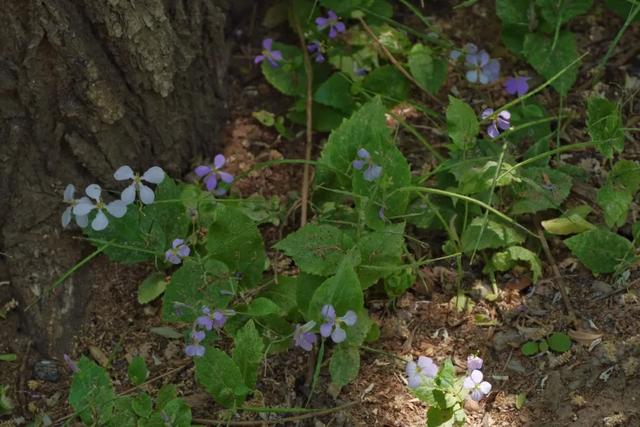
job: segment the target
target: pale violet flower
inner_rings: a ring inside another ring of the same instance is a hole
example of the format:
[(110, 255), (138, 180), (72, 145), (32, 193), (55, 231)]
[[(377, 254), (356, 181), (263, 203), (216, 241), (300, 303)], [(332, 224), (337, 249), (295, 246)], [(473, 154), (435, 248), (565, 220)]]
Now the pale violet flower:
[(156, 166), (150, 168), (141, 176), (133, 171), (130, 167), (125, 165), (120, 167), (114, 174), (114, 178), (119, 181), (128, 180), (132, 180), (132, 182), (128, 187), (124, 189), (121, 195), (121, 200), (127, 204), (134, 203), (137, 191), (140, 201), (144, 204), (149, 204), (153, 203), (155, 199), (155, 195), (152, 189), (141, 182), (143, 181), (154, 184), (159, 184), (165, 179), (165, 173), (160, 167)]
[(477, 356), (471, 355), (467, 357), (467, 368), (469, 372), (471, 372), (475, 370), (481, 370), (483, 365), (483, 359)]
[(511, 115), (509, 111), (505, 110), (501, 111), (496, 115), (494, 114), (494, 110), (490, 108), (487, 108), (481, 112), (481, 119), (484, 120), (491, 118), (492, 120), (487, 129), (487, 133), (489, 137), (493, 139), (499, 136), (500, 132), (510, 129), (511, 125), (510, 121)]
[(320, 335), (325, 338), (330, 336), (334, 343), (338, 344), (342, 342), (346, 339), (346, 333), (342, 326), (342, 325), (353, 326), (357, 323), (357, 314), (351, 310), (347, 311), (343, 317), (336, 317), (335, 308), (331, 305), (324, 305), (321, 310), (321, 314), (325, 321), (320, 328)]
[(105, 209), (113, 216), (117, 218), (123, 217), (126, 213), (127, 208), (127, 204), (121, 200), (118, 200), (105, 204), (101, 197), (101, 187), (96, 184), (90, 184), (85, 191), (88, 197), (96, 202), (94, 203), (86, 198), (80, 200), (73, 208), (73, 213), (78, 216), (87, 215), (93, 210), (97, 210), (95, 217), (91, 223), (91, 226), (94, 230), (99, 231), (104, 230), (108, 225), (109, 221), (104, 212)]
[(182, 259), (190, 255), (190, 248), (185, 243), (183, 239), (177, 238), (172, 241), (172, 248), (167, 250), (165, 253), (165, 260), (172, 264), (177, 265), (182, 263)]
[(413, 389), (423, 385), (426, 380), (435, 378), (438, 372), (438, 368), (431, 358), (423, 356), (419, 356), (417, 363), (413, 361), (409, 361), (406, 366), (406, 370), (409, 388)]
[[(79, 199), (74, 198), (75, 189), (74, 185), (70, 184), (65, 188), (63, 195), (63, 202), (69, 205), (64, 211), (62, 215), (61, 220), (63, 228), (65, 228), (70, 224), (72, 217), (73, 209), (77, 204), (81, 202), (86, 203), (90, 203), (90, 200), (86, 197), (82, 197)], [(75, 215), (75, 220), (78, 226), (82, 228), (86, 227), (88, 224), (88, 215)]]
[(352, 165), (355, 169), (360, 170), (366, 167), (363, 173), (363, 178), (367, 181), (373, 181), (380, 177), (382, 173), (382, 167), (374, 163), (369, 152), (365, 148), (361, 148), (357, 150), (358, 159), (352, 161)]
[(295, 328), (294, 335), (294, 342), (295, 346), (300, 347), (306, 351), (311, 351), (313, 347), (317, 340), (317, 337), (315, 333), (309, 332), (314, 328), (316, 323), (313, 321), (311, 321), (303, 325), (297, 324)]
[(470, 390), (470, 397), (475, 401), (479, 401), (490, 392), (492, 388), (491, 384), (486, 381), (483, 381), (483, 376), (482, 372), (478, 370), (475, 370), (470, 373), (470, 375), (464, 379), (463, 385), (464, 389)]

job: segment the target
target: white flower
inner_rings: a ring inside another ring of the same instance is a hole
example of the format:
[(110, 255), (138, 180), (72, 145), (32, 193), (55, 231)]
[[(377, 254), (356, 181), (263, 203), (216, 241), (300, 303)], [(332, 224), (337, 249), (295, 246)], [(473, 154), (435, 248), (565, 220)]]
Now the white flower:
[[(87, 197), (83, 197), (79, 199), (74, 199), (75, 187), (70, 183), (65, 189), (63, 195), (63, 202), (69, 205), (64, 211), (61, 218), (63, 228), (66, 228), (70, 223), (72, 218), (72, 214), (73, 208), (80, 202), (91, 203)], [(86, 227), (88, 224), (88, 215), (76, 215), (75, 220), (78, 226), (82, 228)]]
[(120, 167), (114, 174), (114, 178), (119, 181), (131, 179), (133, 181), (128, 187), (124, 189), (121, 195), (121, 200), (128, 205), (135, 201), (136, 193), (136, 188), (139, 195), (140, 201), (144, 204), (149, 204), (154, 203), (155, 195), (152, 189), (142, 183), (142, 181), (155, 184), (159, 184), (165, 179), (165, 173), (160, 167), (156, 166), (150, 168), (141, 176), (134, 172), (130, 167), (125, 165)]
[(77, 204), (73, 207), (73, 213), (78, 216), (84, 215), (88, 215), (92, 210), (97, 209), (97, 213), (91, 224), (91, 226), (94, 230), (99, 231), (103, 230), (107, 227), (109, 222), (108, 218), (103, 211), (105, 208), (113, 217), (120, 218), (126, 214), (127, 204), (120, 200), (116, 200), (106, 205), (101, 198), (101, 187), (96, 184), (92, 184), (87, 187), (85, 191), (88, 196), (95, 201), (95, 205), (87, 198), (80, 199)]

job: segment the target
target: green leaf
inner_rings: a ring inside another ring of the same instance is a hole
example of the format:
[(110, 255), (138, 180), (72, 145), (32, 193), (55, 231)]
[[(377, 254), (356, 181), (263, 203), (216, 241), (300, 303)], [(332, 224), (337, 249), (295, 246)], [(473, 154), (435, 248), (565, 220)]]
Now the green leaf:
[(543, 17), (549, 23), (555, 25), (559, 19), (560, 24), (564, 23), (575, 17), (588, 12), (592, 6), (593, 0), (536, 0), (537, 5), (539, 6)]
[(250, 389), (254, 389), (257, 378), (257, 370), (263, 357), (264, 344), (260, 335), (256, 329), (253, 320), (249, 320), (242, 329), (239, 330), (235, 337), (234, 342), (235, 345), (233, 355), (233, 360), (239, 368), (244, 380), (244, 384)]
[(406, 78), (392, 65), (385, 65), (375, 69), (366, 76), (362, 83), (363, 88), (376, 94), (381, 95), (387, 104), (394, 105), (407, 99), (409, 92), (409, 84)]
[(460, 150), (464, 150), (474, 145), (476, 141), (476, 137), (479, 131), (479, 124), (475, 113), (471, 107), (463, 101), (449, 95), (449, 105), (446, 112), (446, 116), (448, 129), (448, 134), (455, 146)]
[(533, 252), (521, 246), (511, 246), (504, 251), (498, 252), (492, 256), (491, 263), (496, 271), (507, 271), (514, 267), (519, 261), (522, 261), (528, 263), (533, 274), (532, 280), (535, 284), (542, 275), (542, 268), (538, 256)]
[(329, 369), (332, 383), (339, 387), (342, 387), (348, 384), (356, 378), (360, 367), (360, 355), (357, 347), (345, 346), (338, 346), (333, 353), (330, 363)]
[(519, 130), (512, 131), (508, 140), (521, 141), (529, 141), (536, 142), (542, 139), (547, 139), (551, 134), (551, 129), (549, 121), (542, 122), (534, 125), (529, 125), (529, 123), (539, 121), (549, 116), (543, 106), (535, 103), (535, 101), (528, 102), (526, 104), (519, 104), (510, 109), (511, 115), (511, 124), (516, 129), (526, 124), (527, 126)]
[(192, 418), (191, 409), (185, 401), (181, 399), (175, 399), (168, 402), (164, 407), (163, 412), (169, 420), (161, 419), (163, 424), (155, 424), (155, 426), (166, 425), (170, 425), (173, 427), (191, 427)]
[(624, 134), (622, 130), (622, 120), (618, 106), (614, 103), (604, 98), (591, 98), (588, 102), (588, 116), (587, 123), (589, 133), (596, 148), (605, 158), (609, 159), (613, 158), (614, 151), (620, 153), (624, 147)]
[(13, 353), (9, 353), (5, 354), (0, 354), (0, 361), (8, 362), (12, 362), (17, 360), (17, 355)]
[(595, 273), (611, 273), (631, 262), (634, 258), (634, 250), (630, 241), (619, 235), (606, 230), (598, 229), (593, 229), (564, 240), (564, 242), (571, 251), (573, 255), (579, 259), (585, 266)]
[(296, 302), (301, 312), (306, 313), (308, 312), (309, 304), (315, 292), (324, 282), (326, 278), (319, 276), (311, 275), (303, 272), (297, 277), (296, 284), (297, 282), (296, 291)]
[(427, 412), (427, 427), (448, 427), (453, 426), (453, 411), (449, 408), (442, 408), (434, 406), (430, 406)]
[(302, 53), (297, 47), (276, 42), (274, 42), (272, 49), (282, 51), (283, 59), (278, 67), (272, 67), (268, 61), (262, 61), (261, 68), (266, 79), (272, 86), (285, 95), (305, 97), (306, 89), (306, 75), (304, 71)]
[(496, 6), (495, 4), (496, 13), (504, 24), (508, 24), (524, 26), (527, 30), (529, 23), (529, 4), (530, 0), (496, 0)]
[[(486, 221), (486, 226), (482, 233), (482, 227), (485, 222), (483, 218), (478, 217), (474, 219), (468, 227), (464, 231), (461, 236), (462, 242), (462, 250), (466, 253), (472, 253), (475, 249), (480, 250), (490, 248), (499, 248), (512, 246), (524, 242), (525, 238), (521, 233), (510, 227), (490, 219)], [(478, 242), (478, 238), (481, 234), (481, 238)]]
[(546, 339), (543, 339), (539, 341), (539, 351), (540, 353), (544, 353), (548, 351), (549, 349), (549, 345)]
[[(345, 15), (354, 10), (361, 8), (368, 8), (372, 4), (373, 0), (320, 0), (320, 4), (321, 4), (326, 8), (335, 11), (339, 15)], [(343, 16), (344, 19), (347, 16)]]
[(249, 315), (258, 317), (267, 316), (273, 314), (282, 314), (281, 308), (275, 303), (271, 300), (262, 296), (257, 298), (253, 299), (249, 305), (247, 312)]
[(625, 223), (633, 198), (632, 194), (625, 190), (619, 191), (615, 190), (611, 184), (606, 184), (597, 191), (597, 202), (603, 210), (605, 223), (610, 228), (616, 228), (621, 227)]
[(11, 413), (13, 409), (13, 404), (7, 395), (8, 387), (6, 386), (0, 385), (0, 416), (6, 415)]
[(355, 103), (353, 98), (351, 95), (351, 84), (348, 77), (340, 73), (334, 73), (331, 77), (322, 83), (315, 92), (314, 97), (314, 101), (327, 106), (335, 108), (349, 114), (355, 109)]
[(516, 395), (515, 404), (516, 409), (520, 410), (521, 409), (523, 408), (526, 401), (526, 393), (523, 392)]
[(214, 219), (209, 225), (206, 245), (209, 256), (225, 263), (234, 274), (241, 273), (240, 285), (248, 289), (259, 284), (267, 260), (261, 235), (254, 222), (239, 210), (223, 206), (219, 206), (215, 211)]
[(131, 405), (133, 410), (135, 414), (143, 418), (148, 418), (153, 411), (153, 402), (150, 396), (145, 393), (143, 393), (133, 397)]
[(405, 250), (404, 237), (405, 223), (399, 223), (390, 225), (378, 231), (368, 233), (358, 241), (357, 246), (360, 252), (361, 258), (361, 264), (357, 270), (361, 284), (365, 288), (371, 286), (378, 280), (388, 276), (394, 272), (398, 266), (402, 265), (402, 256)]
[(616, 162), (609, 174), (607, 180), (617, 189), (623, 189), (632, 194), (636, 193), (640, 187), (640, 165), (638, 162), (629, 160), (621, 159)]
[(164, 408), (167, 403), (177, 398), (177, 392), (175, 384), (164, 384), (158, 392), (155, 399), (156, 405), (156, 409), (160, 410)]
[[(312, 121), (314, 130), (322, 132), (330, 132), (339, 126), (346, 117), (345, 113), (328, 106), (313, 102), (312, 111), (313, 116)], [(290, 111), (287, 115), (287, 118), (292, 122), (301, 125), (306, 125), (306, 107), (303, 98), (299, 98), (299, 100), (292, 106)]]
[(277, 313), (281, 313), (287, 316), (292, 315), (298, 307), (296, 299), (296, 295), (298, 286), (298, 282), (297, 278), (288, 276), (279, 276), (278, 280), (268, 285), (259, 296), (268, 299), (276, 304), (278, 308)]
[(216, 348), (210, 347), (206, 347), (205, 354), (203, 357), (195, 359), (196, 375), (196, 379), (201, 386), (213, 397), (215, 401), (227, 408), (240, 405), (249, 391), (245, 384), (243, 375), (237, 364), (224, 352)]
[(540, 350), (539, 347), (538, 343), (533, 341), (529, 341), (525, 343), (524, 343), (521, 348), (521, 352), (526, 356), (532, 356), (538, 354)]
[(132, 360), (128, 368), (128, 375), (129, 379), (133, 384), (137, 386), (145, 382), (148, 377), (149, 373), (145, 360), (140, 356), (135, 356)]
[(445, 81), (447, 72), (447, 64), (438, 58), (434, 58), (430, 49), (422, 44), (418, 43), (413, 46), (410, 51), (408, 57), (408, 61), (409, 69), (412, 75), (419, 84), (430, 93), (435, 94)]
[(416, 273), (412, 267), (408, 266), (407, 267), (390, 275), (384, 279), (384, 287), (389, 298), (396, 298), (400, 296), (416, 282)]
[(105, 369), (99, 366), (84, 356), (78, 362), (79, 371), (73, 375), (69, 397), (69, 402), (85, 425), (105, 425), (111, 418), (113, 413), (115, 394), (109, 377)]
[(577, 214), (573, 214), (566, 217), (561, 217), (548, 220), (541, 222), (542, 227), (548, 232), (555, 235), (564, 235), (575, 234), (596, 228), (595, 226)]
[(153, 272), (141, 283), (138, 289), (138, 302), (141, 304), (146, 304), (152, 301), (161, 295), (165, 290), (168, 283), (165, 279), (165, 275), (160, 272)]
[(557, 333), (554, 333), (546, 339), (550, 349), (554, 351), (559, 353), (563, 353), (570, 350), (571, 346), (571, 338), (567, 334), (555, 332)]
[(352, 239), (336, 227), (329, 225), (308, 224), (288, 236), (273, 247), (282, 251), (287, 255), (292, 257), (301, 270), (313, 274), (326, 276), (334, 273), (342, 259), (353, 245)]
[(521, 173), (520, 180), (510, 186), (516, 200), (513, 204), (510, 214), (519, 215), (527, 213), (533, 213), (548, 209), (559, 209), (563, 201), (569, 196), (573, 182), (570, 176), (557, 170), (546, 167), (532, 167), (524, 169)]
[[(546, 79), (550, 79), (560, 72), (578, 58), (574, 35), (568, 31), (561, 31), (554, 50), (550, 50), (553, 44), (553, 38), (536, 33), (530, 33), (526, 35), (523, 48), (525, 57), (535, 70)], [(576, 80), (579, 64), (579, 62), (567, 70), (555, 80), (550, 85), (565, 97), (569, 90)]]

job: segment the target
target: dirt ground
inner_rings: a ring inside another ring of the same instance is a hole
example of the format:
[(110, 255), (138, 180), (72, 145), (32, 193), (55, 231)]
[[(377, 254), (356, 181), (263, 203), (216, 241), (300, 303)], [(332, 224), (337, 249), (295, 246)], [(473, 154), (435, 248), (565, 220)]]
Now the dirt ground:
[[(466, 408), (470, 426), (640, 426), (640, 292), (635, 271), (631, 271), (628, 291), (611, 295), (613, 287), (606, 277), (594, 278), (572, 259), (560, 241), (549, 240), (553, 256), (563, 278), (555, 280), (551, 263), (546, 263), (544, 279), (532, 286), (525, 277), (498, 276), (498, 284), (506, 290), (502, 301), (491, 303), (481, 297), (490, 285), (473, 267), (466, 272), (462, 283), (472, 297), (473, 305), (460, 313), (453, 306), (452, 297), (455, 293), (455, 265), (444, 263), (427, 266), (423, 272), (427, 284), (419, 283), (392, 305), (370, 291), (367, 307), (381, 329), (381, 338), (363, 353), (359, 379), (336, 394), (328, 388), (328, 375), (322, 374), (310, 402), (310, 407), (334, 407), (355, 401), (348, 409), (285, 425), (322, 426), (424, 426), (426, 407), (408, 393), (402, 359), (430, 356), (438, 363), (450, 356), (462, 373), (468, 354), (479, 354), (485, 361), (485, 374), (494, 387), (488, 398)], [(150, 270), (148, 266), (126, 267), (110, 263), (100, 256), (92, 263), (92, 298), (82, 330), (69, 352), (73, 359), (85, 354), (100, 362), (108, 361), (118, 391), (126, 390), (127, 360), (141, 354), (150, 368), (150, 378), (160, 378), (148, 386), (153, 390), (170, 381), (179, 386), (180, 394), (192, 405), (194, 417), (203, 421), (219, 419), (221, 409), (193, 383), (193, 365), (182, 355), (183, 342), (158, 336), (150, 330), (162, 325), (159, 300), (142, 307), (136, 300), (137, 286)], [(274, 112), (283, 111), (289, 101), (278, 96), (248, 64), (261, 36), (248, 30), (239, 36), (232, 65), (234, 102), (225, 133), (225, 153), (232, 173), (245, 171), (258, 161), (303, 157), (302, 135), (292, 143), (279, 139), (275, 133), (260, 126), (250, 113), (264, 108)], [(0, 384), (8, 385), (17, 410), (0, 427), (46, 413), (55, 422), (71, 412), (66, 402), (70, 376), (59, 355), (54, 355), (61, 375), (57, 383), (34, 379), (33, 366), (39, 359), (21, 333), (16, 309), (0, 322), (0, 353), (17, 353), (17, 362), (0, 362)], [(305, 405), (309, 392), (303, 385), (308, 368), (308, 354), (298, 349), (267, 358), (251, 405), (288, 407)], [(290, 211), (282, 225), (264, 227), (265, 242), (269, 245), (297, 226), (297, 208), (292, 203), (301, 183), (301, 166), (283, 165), (252, 173), (235, 188), (243, 195), (277, 196)], [(492, 12), (484, 4), (468, 9), (435, 13), (437, 23), (459, 44), (484, 39), (483, 46), (502, 58), (503, 76), (520, 69), (498, 40), (499, 24), (485, 19)], [(583, 110), (588, 69), (596, 62), (623, 21), (605, 10), (602, 15), (589, 17), (590, 25), (572, 29), (578, 33), (578, 46), (592, 50), (583, 67), (580, 79), (566, 102), (575, 111)], [(566, 356), (523, 357), (519, 347), (524, 341), (543, 337), (552, 331), (568, 331), (578, 328), (591, 333), (581, 337)], [(640, 35), (637, 27), (631, 28), (612, 61), (614, 65), (597, 91), (618, 94), (636, 58)], [(424, 153), (413, 150), (411, 140), (405, 137), (414, 169), (429, 161)], [(481, 94), (497, 105), (505, 101), (500, 83)], [(448, 88), (467, 96), (481, 96), (453, 77)], [(580, 139), (586, 132), (577, 122), (566, 129), (563, 137)], [(557, 289), (564, 282), (572, 307), (569, 312)], [(550, 111), (558, 108), (556, 95), (545, 93)], [(259, 415), (239, 414), (233, 421), (262, 420)], [(432, 134), (434, 145), (447, 142), (442, 135)], [(526, 395), (523, 405), (515, 405), (518, 394)], [(0, 284), (0, 307), (7, 302)], [(270, 252), (274, 264), (282, 261), (276, 253)], [(447, 89), (441, 90), (440, 99), (445, 100)]]

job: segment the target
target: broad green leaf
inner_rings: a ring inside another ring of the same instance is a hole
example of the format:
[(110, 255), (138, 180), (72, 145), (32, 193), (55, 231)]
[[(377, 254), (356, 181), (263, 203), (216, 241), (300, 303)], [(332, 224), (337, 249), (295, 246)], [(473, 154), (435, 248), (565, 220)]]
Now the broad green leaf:
[[(384, 24), (372, 27), (373, 32), (375, 33), (380, 43), (389, 50), (392, 54), (405, 55), (411, 44), (405, 32), (397, 29), (385, 22)], [(365, 33), (367, 44), (370, 45), (372, 40)], [(383, 66), (384, 67), (390, 67), (395, 69), (395, 67), (391, 65)]]
[(365, 234), (358, 242), (357, 246), (360, 252), (361, 258), (361, 263), (357, 270), (361, 285), (366, 288), (374, 284), (376, 281), (389, 275), (396, 271), (398, 266), (402, 266), (402, 256), (405, 250), (404, 237), (404, 222), (387, 226), (383, 229)]
[(632, 194), (625, 190), (616, 191), (611, 184), (606, 184), (597, 191), (597, 202), (603, 210), (605, 223), (610, 228), (616, 228), (621, 227), (625, 223), (633, 198)]
[(142, 393), (133, 397), (131, 404), (132, 410), (140, 417), (144, 418), (148, 418), (151, 414), (153, 410), (153, 402), (150, 396), (146, 393)]
[(579, 259), (582, 263), (594, 273), (611, 273), (625, 266), (634, 259), (634, 250), (630, 241), (615, 233), (601, 229), (593, 229), (564, 240), (564, 242), (571, 251), (573, 255)]
[(522, 25), (526, 29), (529, 24), (530, 0), (496, 0), (495, 9), (496, 9), (496, 13), (503, 23), (508, 24)]
[(13, 403), (9, 398), (7, 394), (8, 392), (8, 387), (6, 386), (0, 385), (0, 416), (10, 414), (14, 408)]
[(140, 356), (135, 356), (129, 365), (128, 370), (128, 376), (130, 381), (136, 386), (141, 384), (145, 382), (148, 377), (149, 373), (145, 360)]
[(282, 51), (283, 59), (278, 67), (274, 67), (266, 60), (262, 62), (261, 67), (263, 73), (267, 81), (276, 89), (286, 95), (304, 97), (306, 90), (306, 75), (304, 70), (302, 53), (297, 47), (280, 43), (274, 42), (272, 49)]
[(554, 333), (546, 339), (550, 349), (556, 352), (563, 353), (570, 350), (571, 346), (571, 338), (567, 334), (555, 332), (557, 333)]
[(168, 424), (174, 427), (191, 427), (192, 418), (191, 409), (185, 401), (181, 399), (174, 399), (166, 403), (163, 412), (169, 420), (162, 419), (164, 425)]
[(373, 0), (320, 0), (320, 4), (326, 8), (334, 11), (340, 16), (342, 15), (343, 20), (349, 17), (346, 15), (356, 9), (363, 8), (368, 8), (373, 2)]
[[(478, 250), (493, 248), (501, 248), (510, 246), (520, 244), (525, 240), (523, 235), (518, 231), (506, 225), (490, 219), (486, 221), (486, 226), (482, 233), (482, 227), (485, 223), (483, 218), (479, 217), (474, 219), (468, 227), (464, 231), (461, 236), (463, 252), (470, 253), (477, 249)], [(479, 242), (477, 237), (481, 235)]]
[(14, 353), (8, 353), (4, 354), (0, 354), (0, 361), (8, 362), (12, 362), (17, 360), (17, 355)]
[(536, 4), (540, 7), (541, 14), (548, 23), (555, 25), (559, 19), (561, 24), (566, 22), (575, 17), (588, 12), (592, 6), (593, 0), (536, 0)]
[[(523, 48), (525, 57), (535, 70), (546, 79), (550, 79), (578, 58), (574, 34), (567, 31), (562, 31), (553, 50), (551, 50), (553, 42), (552, 37), (534, 33), (526, 34)], [(555, 80), (550, 85), (562, 95), (566, 95), (576, 79), (579, 65), (579, 63), (568, 69)]]
[(527, 262), (533, 274), (532, 281), (536, 283), (542, 274), (542, 268), (538, 256), (533, 252), (521, 246), (511, 246), (505, 250), (494, 254), (491, 259), (491, 264), (496, 271), (507, 271), (514, 267), (519, 262)]
[(353, 245), (352, 239), (335, 226), (309, 224), (289, 235), (283, 240), (274, 245), (275, 248), (282, 251), (293, 259), (303, 272), (326, 276), (334, 273), (342, 259)]
[(588, 117), (587, 122), (589, 133), (595, 146), (598, 150), (605, 158), (609, 159), (613, 158), (614, 152), (622, 152), (624, 145), (624, 134), (622, 130), (622, 120), (618, 106), (614, 103), (604, 98), (591, 98), (588, 102)]
[(526, 356), (532, 356), (537, 354), (540, 352), (539, 345), (537, 342), (532, 341), (528, 341), (521, 346), (521, 352)]
[(243, 375), (237, 364), (224, 352), (216, 348), (210, 347), (206, 347), (205, 353), (203, 357), (195, 359), (195, 377), (199, 384), (213, 397), (215, 401), (227, 408), (232, 407), (241, 403), (250, 390), (246, 387)]
[(342, 387), (348, 384), (356, 378), (360, 367), (360, 355), (357, 347), (345, 346), (338, 346), (333, 353), (330, 363), (329, 369), (332, 383), (339, 387)]
[(442, 408), (435, 406), (430, 406), (427, 412), (427, 427), (453, 427), (453, 411), (449, 408)]
[(69, 397), (69, 402), (85, 425), (105, 425), (111, 418), (113, 413), (115, 394), (109, 376), (104, 368), (100, 367), (89, 359), (83, 356), (78, 362), (79, 371), (73, 375)]
[(448, 129), (448, 134), (455, 146), (460, 150), (464, 150), (473, 146), (476, 141), (477, 134), (479, 133), (479, 124), (475, 113), (471, 107), (463, 101), (449, 95), (449, 105), (446, 112), (446, 116)]
[(259, 297), (252, 300), (249, 306), (247, 311), (249, 315), (258, 317), (271, 315), (272, 314), (281, 314), (281, 308), (275, 303), (271, 300), (267, 298), (263, 297)]
[(406, 78), (392, 65), (385, 65), (375, 69), (365, 77), (362, 84), (364, 89), (382, 96), (386, 104), (394, 105), (407, 99), (409, 92), (409, 84)]
[(348, 77), (345, 76), (340, 73), (334, 73), (331, 77), (322, 83), (316, 90), (314, 94), (314, 101), (324, 105), (338, 109), (348, 114), (352, 112), (355, 107), (355, 103), (351, 93), (351, 84)]
[(213, 221), (209, 225), (206, 245), (209, 256), (217, 260), (224, 262), (233, 273), (241, 275), (240, 285), (246, 288), (254, 287), (259, 284), (266, 262), (266, 256), (261, 234), (253, 221), (237, 209), (221, 206), (216, 209)]
[(511, 115), (511, 123), (513, 128), (517, 129), (522, 126), (521, 130), (512, 131), (508, 140), (536, 142), (544, 138), (548, 138), (551, 134), (550, 121), (543, 122), (531, 126), (527, 124), (541, 120), (548, 117), (546, 110), (540, 104), (533, 103), (521, 104), (517, 105), (510, 109)]
[[(312, 108), (312, 122), (314, 130), (322, 132), (330, 132), (339, 126), (346, 117), (345, 113), (334, 108), (314, 102)], [(287, 115), (287, 118), (292, 122), (301, 125), (306, 125), (306, 108), (303, 97), (298, 100), (291, 108), (290, 111)]]
[(257, 378), (257, 370), (263, 357), (264, 344), (262, 338), (256, 329), (253, 321), (249, 320), (242, 329), (239, 330), (235, 337), (234, 342), (233, 360), (239, 368), (244, 380), (244, 384), (250, 389), (254, 389)]
[(153, 272), (141, 283), (138, 289), (138, 302), (141, 304), (146, 304), (152, 301), (161, 295), (165, 290), (168, 283), (165, 279), (165, 274), (158, 272)]
[(640, 187), (640, 165), (638, 162), (629, 160), (621, 159), (616, 162), (610, 172), (607, 179), (616, 189), (623, 189), (632, 194), (636, 193)]
[(433, 56), (431, 50), (422, 44), (418, 43), (413, 46), (410, 51), (408, 57), (408, 63), (410, 72), (415, 79), (421, 86), (432, 94), (436, 93), (445, 81), (447, 73), (447, 64), (440, 59)]
[(326, 280), (326, 278), (320, 276), (312, 275), (303, 272), (297, 277), (296, 284), (297, 282), (296, 291), (296, 302), (301, 313), (308, 313), (309, 304), (315, 292)]
[(287, 316), (292, 315), (298, 307), (296, 299), (296, 295), (298, 286), (298, 281), (296, 277), (284, 276), (279, 276), (277, 280), (267, 286), (259, 295), (264, 298), (269, 300), (276, 304), (278, 308), (278, 312), (280, 312)]
[(411, 266), (407, 266), (407, 267), (384, 278), (384, 284), (385, 290), (389, 298), (396, 298), (400, 296), (416, 282), (416, 273)]
[(541, 222), (542, 227), (548, 232), (555, 235), (567, 235), (580, 233), (595, 228), (595, 226), (576, 213), (565, 217), (561, 217), (548, 220)]
[(155, 404), (157, 410), (163, 409), (166, 404), (171, 401), (177, 398), (177, 392), (175, 384), (164, 384), (158, 392), (155, 399)]
[(562, 202), (567, 198), (570, 193), (572, 185), (572, 180), (570, 176), (557, 170), (545, 167), (531, 167), (521, 171), (520, 181), (511, 186), (512, 191), (516, 200), (513, 204), (511, 214), (516, 215), (528, 213), (533, 213), (548, 209), (560, 209)]

